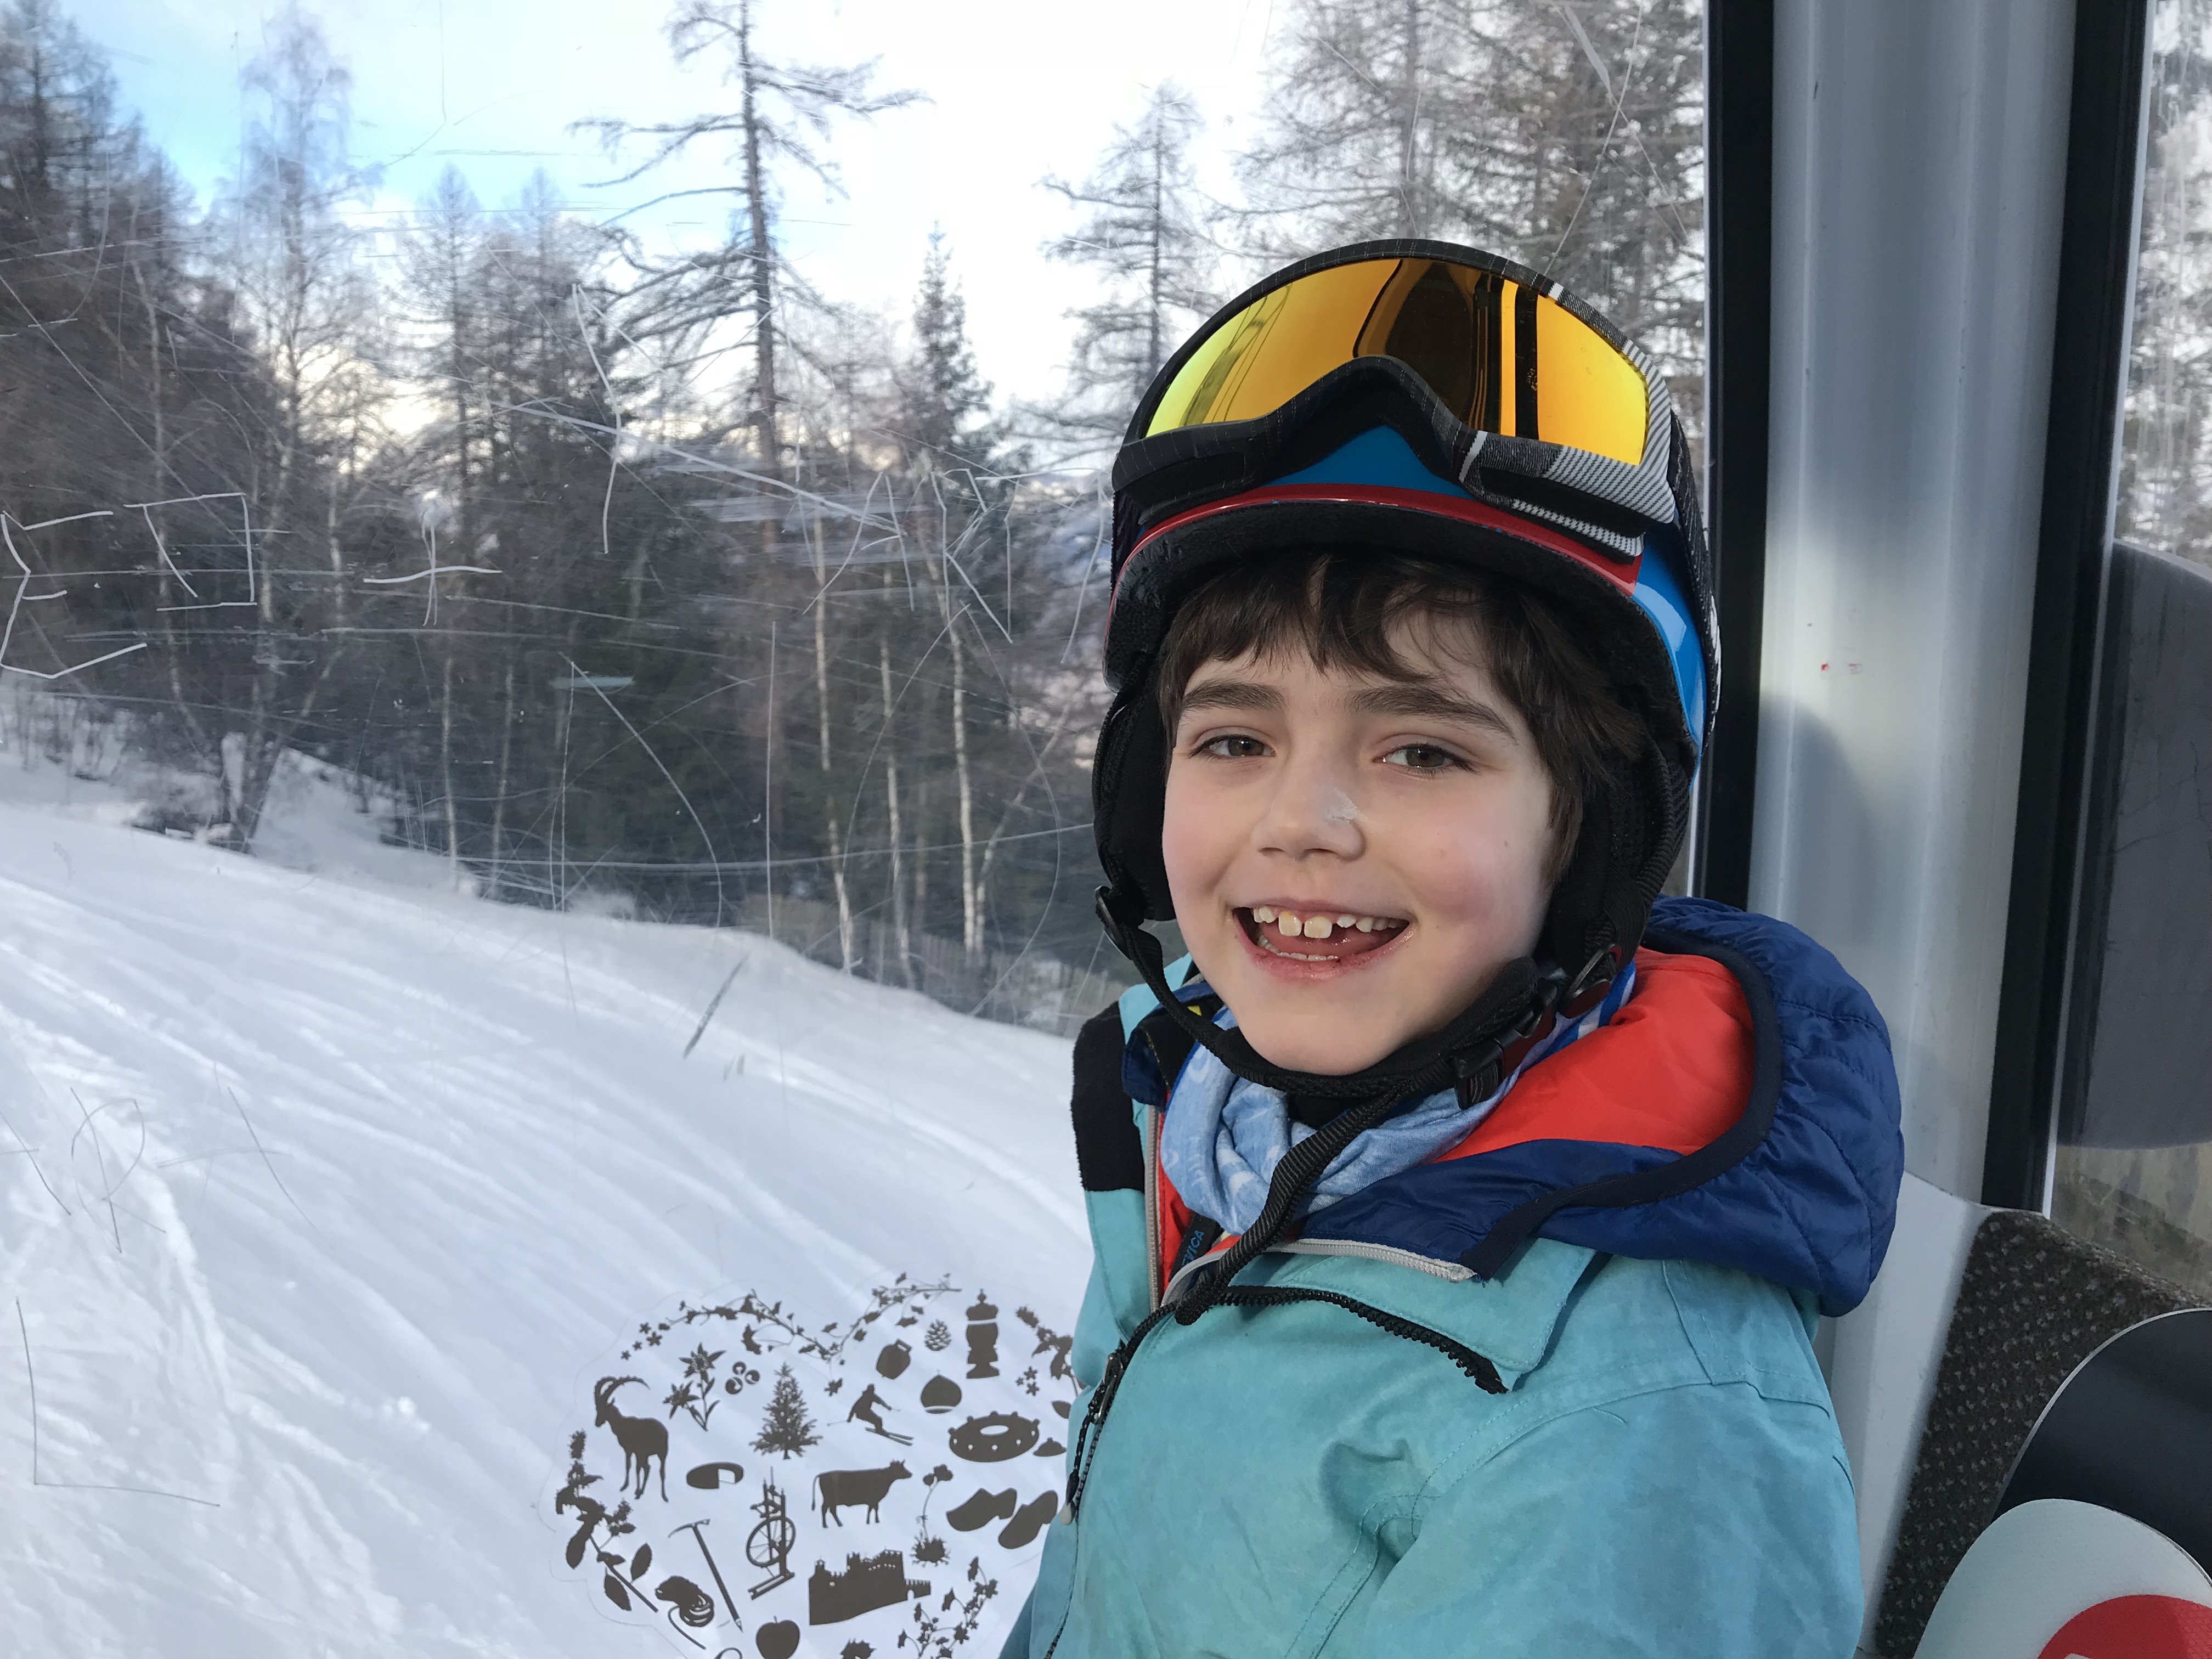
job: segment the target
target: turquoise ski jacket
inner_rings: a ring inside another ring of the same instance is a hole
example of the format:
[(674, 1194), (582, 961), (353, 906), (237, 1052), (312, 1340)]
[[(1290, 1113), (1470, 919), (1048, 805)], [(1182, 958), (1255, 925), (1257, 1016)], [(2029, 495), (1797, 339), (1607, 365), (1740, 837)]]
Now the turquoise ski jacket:
[[(1252, 1261), (1226, 1301), (1188, 1324), (1155, 1320), (1068, 1455), (1089, 1462), (1048, 1534), (1037, 1582), (1004, 1651), (1006, 1659), (1115, 1659), (1391, 1655), (1405, 1659), (1848, 1658), (1862, 1621), (1851, 1479), (1811, 1340), (1819, 1312), (1842, 1313), (1863, 1297), (1887, 1248), (1902, 1166), (1897, 1088), (1886, 1029), (1868, 996), (1820, 947), (1787, 925), (1698, 901), (1662, 900), (1639, 960), (1638, 992), (1611, 1024), (1536, 1065), (1461, 1146), (1312, 1214), (1300, 1236)], [(1079, 1428), (1121, 1347), (1185, 1273), (1234, 1242), (1182, 1204), (1158, 1164), (1158, 1126), (1188, 1044), (1139, 990), (1078, 1039), (1075, 1119), (1096, 1259), (1073, 1343)]]

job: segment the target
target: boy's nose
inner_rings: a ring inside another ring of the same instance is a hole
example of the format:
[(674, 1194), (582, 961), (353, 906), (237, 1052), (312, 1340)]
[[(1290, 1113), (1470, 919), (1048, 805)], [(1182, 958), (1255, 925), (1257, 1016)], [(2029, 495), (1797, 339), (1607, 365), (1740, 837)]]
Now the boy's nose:
[(1316, 763), (1285, 766), (1255, 832), (1258, 848), (1298, 857), (1323, 853), (1343, 858), (1357, 857), (1364, 848), (1364, 834), (1359, 805), (1346, 787), (1349, 781), (1339, 768)]

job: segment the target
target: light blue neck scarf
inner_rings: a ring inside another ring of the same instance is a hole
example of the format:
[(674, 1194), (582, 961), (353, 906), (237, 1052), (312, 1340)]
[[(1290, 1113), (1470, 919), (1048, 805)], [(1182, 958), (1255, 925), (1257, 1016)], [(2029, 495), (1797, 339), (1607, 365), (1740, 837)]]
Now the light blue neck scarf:
[[(1236, 1077), (1208, 1049), (1195, 1048), (1174, 1085), (1162, 1132), (1160, 1155), (1166, 1174), (1188, 1207), (1235, 1233), (1245, 1231), (1261, 1214), (1275, 1167), (1291, 1147), (1316, 1132), (1290, 1116), (1285, 1094)], [(1427, 1161), (1468, 1135), (1489, 1115), (1533, 1065), (1605, 1025), (1633, 994), (1635, 972), (1632, 961), (1598, 1006), (1573, 1022), (1559, 1021), (1486, 1100), (1462, 1109), (1454, 1090), (1443, 1091), (1412, 1103), (1354, 1138), (1324, 1171), (1305, 1209), (1324, 1208), (1382, 1178)], [(1236, 1021), (1224, 1007), (1215, 1024), (1230, 1030)]]

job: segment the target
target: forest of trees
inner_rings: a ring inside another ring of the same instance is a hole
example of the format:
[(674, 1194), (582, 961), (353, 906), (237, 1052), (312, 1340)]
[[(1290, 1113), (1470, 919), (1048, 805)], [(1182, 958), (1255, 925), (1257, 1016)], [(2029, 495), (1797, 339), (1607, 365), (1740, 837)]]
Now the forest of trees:
[(567, 210), (550, 179), (489, 205), (452, 168), (398, 229), (363, 229), (375, 174), (353, 149), (348, 77), (311, 9), (283, 4), (240, 83), (243, 140), (228, 181), (201, 202), (143, 135), (100, 60), (57, 0), (11, 0), (0, 18), (0, 538), (7, 603), (0, 678), (181, 782), (147, 821), (251, 852), (288, 753), (341, 767), (400, 839), (444, 856), (458, 886), (510, 902), (618, 902), (653, 918), (769, 928), (829, 961), (1004, 1013), (992, 995), (1024, 959), (1092, 963), (1087, 751), (1098, 714), (1103, 463), (1157, 366), (1222, 298), (1282, 258), (1364, 235), (1427, 234), (1478, 243), (1558, 274), (1654, 347), (1695, 420), (1702, 343), (1700, 12), (1692, 0), (1292, 0), (1274, 10), (1263, 127), (1234, 158), (1234, 201), (1200, 189), (1206, 113), (1169, 81), (1144, 92), (1085, 179), (1040, 180), (1041, 282), (1060, 263), (1071, 295), (1065, 393), (1044, 406), (994, 399), (971, 354), (955, 246), (916, 249), (911, 309), (888, 318), (823, 294), (788, 255), (778, 214), (787, 190), (810, 178), (835, 190), (839, 139), (924, 92), (884, 85), (874, 64), (801, 65), (768, 54), (755, 26), (780, 0), (678, 0), (664, 23), (671, 52), (719, 70), (722, 106), (645, 128), (599, 123), (611, 170), (649, 195), (660, 162), (694, 149), (721, 166), (728, 214), (716, 246), (678, 255)]
[(2212, 210), (2212, 0), (2164, 0), (2154, 8), (2145, 184), (2118, 532), (2128, 539), (2212, 563), (2212, 356), (2203, 349), (2212, 313), (2212, 261), (2207, 260), (2205, 228)]

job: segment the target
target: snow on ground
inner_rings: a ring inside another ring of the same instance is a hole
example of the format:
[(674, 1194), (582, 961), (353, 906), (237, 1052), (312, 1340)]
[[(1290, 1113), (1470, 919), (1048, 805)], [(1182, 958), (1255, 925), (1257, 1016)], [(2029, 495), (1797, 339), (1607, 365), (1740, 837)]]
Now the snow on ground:
[[(848, 1320), (893, 1273), (952, 1274), (1069, 1329), (1088, 1255), (1064, 1106), (1068, 1045), (842, 976), (755, 937), (493, 905), (441, 890), (441, 860), (381, 846), (328, 776), (295, 778), (270, 847), (297, 868), (131, 829), (131, 790), (22, 769), (0, 763), (0, 1648), (10, 1655), (233, 1659), (316, 1655), (620, 1656), (669, 1652), (668, 1636), (618, 1619), (559, 1557), (573, 1526), (544, 1512), (602, 1365), (620, 1340), (679, 1297), (762, 1296)], [(691, 1053), (684, 1050), (724, 981), (728, 989)]]

